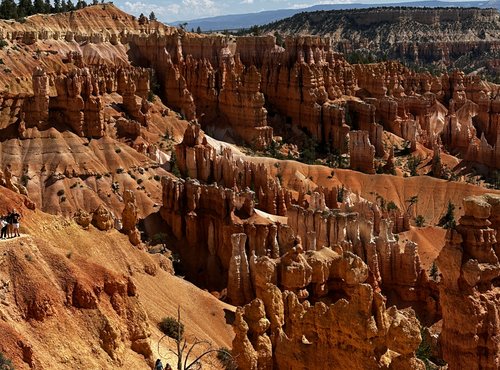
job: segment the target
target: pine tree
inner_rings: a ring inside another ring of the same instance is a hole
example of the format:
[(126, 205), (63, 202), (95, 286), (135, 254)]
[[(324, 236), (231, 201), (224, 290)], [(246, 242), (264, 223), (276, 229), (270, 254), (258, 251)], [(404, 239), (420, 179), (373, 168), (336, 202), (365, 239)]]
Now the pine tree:
[(50, 4), (50, 0), (45, 0), (44, 5), (44, 13), (47, 14), (51, 13), (52, 9), (51, 2)]
[(152, 21), (156, 21), (157, 19), (155, 14), (152, 10), (149, 16), (149, 20)]
[(17, 4), (12, 0), (2, 0), (0, 4), (0, 18), (5, 19), (15, 19), (18, 17), (17, 10)]
[(33, 9), (33, 4), (31, 0), (19, 0), (18, 7), (18, 15), (20, 18), (28, 16), (33, 14), (34, 8)]
[(67, 5), (66, 0), (61, 0), (61, 5), (60, 12), (66, 12), (68, 10), (68, 6)]
[(54, 4), (53, 11), (54, 13), (58, 13), (61, 12), (61, 0), (54, 0)]
[(434, 261), (431, 266), (429, 270), (429, 275), (433, 280), (437, 280), (437, 279), (439, 275), (439, 271), (435, 261)]
[(87, 3), (86, 2), (82, 0), (78, 0), (77, 4), (76, 5), (76, 9), (82, 9), (86, 7), (87, 7)]
[(455, 205), (449, 201), (446, 213), (441, 218), (438, 223), (438, 226), (440, 226), (446, 229), (451, 229), (455, 228), (456, 224), (454, 215)]
[(68, 0), (67, 3), (67, 10), (65, 11), (72, 11), (76, 9), (74, 3), (70, 0)]
[(33, 7), (34, 8), (33, 13), (35, 14), (44, 13), (45, 7), (45, 5), (44, 0), (34, 0)]
[(201, 34), (201, 29), (199, 25), (196, 30), (196, 33)]

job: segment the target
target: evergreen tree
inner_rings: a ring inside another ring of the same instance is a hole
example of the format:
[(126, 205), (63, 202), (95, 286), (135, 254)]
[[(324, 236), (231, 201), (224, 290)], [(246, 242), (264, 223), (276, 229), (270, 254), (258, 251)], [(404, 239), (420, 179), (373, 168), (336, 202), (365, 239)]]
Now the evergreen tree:
[(439, 271), (435, 261), (434, 261), (431, 266), (429, 270), (429, 275), (433, 280), (437, 280), (437, 279), (439, 275)]
[(201, 34), (201, 29), (199, 25), (196, 30), (196, 33)]
[(76, 9), (74, 3), (70, 0), (68, 0), (67, 3), (67, 7), (66, 11), (74, 11)]
[(61, 12), (61, 0), (54, 0), (54, 4), (53, 11), (54, 13), (58, 13)]
[(33, 7), (34, 8), (33, 13), (35, 14), (44, 13), (45, 11), (45, 5), (44, 0), (34, 0)]
[(0, 4), (0, 18), (5, 19), (16, 19), (18, 15), (17, 12), (17, 4), (12, 0), (2, 0)]
[(20, 18), (28, 16), (33, 14), (34, 8), (33, 9), (33, 4), (31, 0), (19, 0), (18, 7), (18, 15)]
[(67, 5), (66, 0), (61, 0), (61, 5), (60, 12), (66, 12), (68, 10), (68, 6)]
[(454, 216), (455, 205), (450, 202), (452, 201), (449, 201), (446, 213), (441, 218), (438, 223), (438, 226), (440, 226), (446, 229), (451, 229), (455, 228), (456, 224)]
[(76, 9), (82, 9), (86, 7), (87, 7), (87, 3), (86, 2), (82, 0), (78, 0), (77, 4), (76, 5)]
[(52, 11), (52, 7), (50, 1), (51, 0), (45, 0), (44, 5), (44, 13), (47, 14), (51, 13)]
[(149, 16), (149, 20), (152, 21), (156, 21), (157, 19), (155, 14), (152, 10)]

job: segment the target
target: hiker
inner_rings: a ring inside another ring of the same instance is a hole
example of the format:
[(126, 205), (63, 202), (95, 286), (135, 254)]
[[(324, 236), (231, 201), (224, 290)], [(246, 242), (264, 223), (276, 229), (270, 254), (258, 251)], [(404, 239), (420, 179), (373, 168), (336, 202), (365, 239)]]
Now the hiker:
[(6, 238), (11, 238), (12, 236), (12, 212), (9, 211), (6, 217), (5, 216), (5, 220), (7, 223)]
[[(162, 363), (160, 359), (157, 359), (155, 365), (154, 370), (164, 370), (163, 364)], [(168, 364), (167, 366), (169, 366)]]
[(11, 218), (12, 232), (11, 237), (20, 237), (19, 229), (20, 227), (20, 223), (19, 223), (21, 216), (14, 208), (11, 214)]
[(7, 237), (7, 231), (9, 224), (7, 220), (7, 216), (2, 216), (0, 220), (1, 229), (0, 238), (2, 239), (6, 239)]

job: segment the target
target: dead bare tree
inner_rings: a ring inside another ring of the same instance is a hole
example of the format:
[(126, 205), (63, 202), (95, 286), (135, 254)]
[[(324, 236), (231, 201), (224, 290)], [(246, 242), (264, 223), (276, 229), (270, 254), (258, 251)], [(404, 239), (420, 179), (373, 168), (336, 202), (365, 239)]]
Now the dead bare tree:
[(177, 332), (175, 336), (163, 335), (158, 342), (158, 354), (160, 354), (160, 342), (165, 339), (175, 341), (175, 350), (170, 348), (167, 350), (174, 355), (177, 360), (177, 370), (201, 369), (202, 365), (202, 361), (215, 365), (215, 361), (218, 361), (219, 356), (223, 357), (228, 362), (233, 364), (232, 368), (236, 368), (235, 362), (230, 352), (223, 348), (214, 348), (211, 342), (207, 340), (202, 340), (195, 337), (188, 342), (188, 340), (183, 333), (183, 327), (181, 319), (180, 306), (178, 306), (177, 315)]

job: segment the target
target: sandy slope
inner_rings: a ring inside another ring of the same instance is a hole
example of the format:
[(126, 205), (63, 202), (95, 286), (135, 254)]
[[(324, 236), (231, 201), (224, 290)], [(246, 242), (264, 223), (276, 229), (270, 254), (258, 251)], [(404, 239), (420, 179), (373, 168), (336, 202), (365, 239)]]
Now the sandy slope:
[[(195, 337), (209, 340), (217, 347), (230, 347), (233, 334), (228, 322), (234, 307), (226, 305), (189, 283), (162, 270), (156, 259), (145, 252), (131, 246), (126, 237), (115, 230), (108, 232), (100, 232), (92, 227), (87, 232), (71, 221), (60, 217), (47, 215), (39, 211), (32, 212), (21, 206), (21, 198), (0, 187), (0, 198), (13, 200), (1, 203), (0, 212), (15, 205), (23, 214), (23, 227), (24, 237), (0, 242), (0, 282), (10, 281), (10, 288), (0, 305), (0, 350), (13, 359), (17, 369), (27, 369), (19, 343), (29, 344), (32, 348), (35, 361), (41, 369), (66, 369), (71, 364), (71, 368), (94, 369), (116, 368), (120, 363), (112, 360), (100, 347), (96, 331), (106, 317), (111, 317), (113, 313), (105, 299), (100, 299), (99, 310), (70, 308), (65, 302), (64, 293), (60, 286), (60, 279), (73, 274), (80, 281), (91, 283), (102, 275), (130, 276), (137, 287), (138, 300), (147, 314), (147, 320), (152, 334), (149, 340), (155, 357), (160, 333), (156, 328), (157, 323), (162, 317), (175, 315), (180, 305), (187, 336), (191, 341)], [(44, 297), (52, 303), (48, 307), (53, 313), (42, 321), (25, 319), (22, 297), (30, 299), (34, 294), (36, 298)], [(126, 346), (122, 361), (123, 369), (149, 369), (143, 357)], [(160, 353), (166, 355), (169, 342), (163, 341)]]

